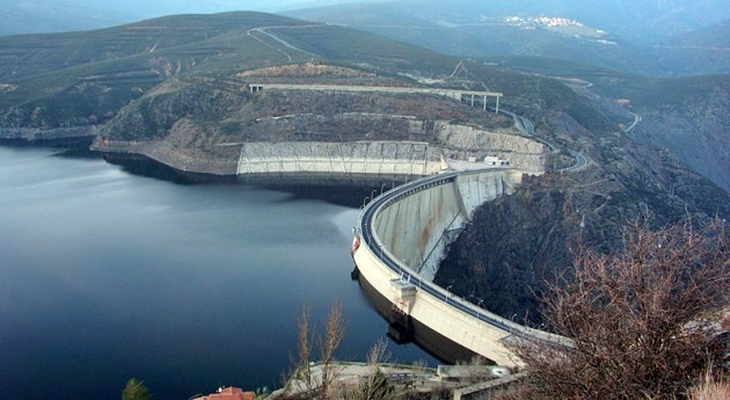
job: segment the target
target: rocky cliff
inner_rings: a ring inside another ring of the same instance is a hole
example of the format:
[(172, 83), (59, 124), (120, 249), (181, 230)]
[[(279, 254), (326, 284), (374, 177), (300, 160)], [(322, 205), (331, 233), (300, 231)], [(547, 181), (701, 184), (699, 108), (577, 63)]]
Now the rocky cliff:
[[(479, 108), (467, 107), (454, 100), (435, 95), (361, 92), (283, 90), (273, 89), (251, 94), (245, 82), (237, 79), (199, 80), (177, 81), (166, 84), (126, 107), (105, 126), (92, 148), (107, 153), (140, 154), (182, 170), (227, 175), (236, 174), (239, 157), (258, 157), (243, 151), (247, 144), (257, 143), (261, 149), (283, 143), (326, 143), (396, 141), (428, 143), (434, 152), (414, 161), (438, 164), (438, 154), (463, 159), (493, 155), (509, 160), (514, 166), (537, 171), (545, 170), (547, 147), (519, 134), (511, 118), (502, 114), (486, 113)], [(272, 74), (271, 67), (262, 71), (265, 78)], [(334, 68), (341, 75), (344, 68)], [(298, 151), (299, 156), (310, 152)]]
[(655, 226), (662, 226), (690, 217), (698, 224), (703, 224), (712, 216), (730, 217), (730, 196), (707, 179), (689, 170), (669, 151), (634, 143), (623, 137), (607, 137), (592, 134), (584, 129), (566, 129), (566, 126), (578, 126), (565, 115), (551, 117), (554, 132), (561, 132), (583, 142), (583, 148), (593, 161), (588, 167), (576, 173), (549, 173), (540, 177), (527, 178), (513, 195), (502, 197), (481, 207), (464, 231), (452, 245), (438, 272), (435, 281), (443, 286), (451, 285), (454, 292), (491, 310), (503, 316), (534, 324), (540, 324), (539, 299), (545, 281), (554, 281), (557, 276), (569, 276), (574, 255), (579, 246), (588, 246), (604, 252), (611, 252), (621, 245), (622, 229), (628, 224), (645, 221)]
[(730, 75), (686, 78), (670, 81), (660, 81), (652, 88), (635, 97), (636, 109), (643, 119), (634, 131), (634, 136), (637, 140), (666, 148), (694, 170), (707, 177), (725, 190), (730, 192), (730, 111)]

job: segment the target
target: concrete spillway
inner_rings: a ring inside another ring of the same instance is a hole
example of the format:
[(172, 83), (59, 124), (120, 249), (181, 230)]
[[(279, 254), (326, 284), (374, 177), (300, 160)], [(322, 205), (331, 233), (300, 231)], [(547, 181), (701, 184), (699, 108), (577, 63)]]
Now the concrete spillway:
[(296, 173), (332, 174), (357, 174), (399, 176), (421, 176), (436, 173), (441, 166), (431, 153), (428, 143), (416, 142), (370, 141), (345, 143), (321, 142), (246, 143), (242, 144), (237, 173), (247, 174)]
[(470, 352), (487, 358), (501, 365), (516, 366), (520, 364), (505, 345), (506, 340), (516, 335), (541, 340), (565, 342), (564, 338), (521, 326), (455, 296), (432, 282), (444, 249), (450, 240), (449, 233), (461, 227), (478, 205), (512, 191), (521, 180), (522, 170), (491, 170), (444, 174), (426, 178), (400, 186), (371, 202), (363, 211), (356, 227), (353, 257), (361, 278), (392, 305), (391, 322), (400, 326), (399, 331), (410, 329), (414, 325), (424, 326)]

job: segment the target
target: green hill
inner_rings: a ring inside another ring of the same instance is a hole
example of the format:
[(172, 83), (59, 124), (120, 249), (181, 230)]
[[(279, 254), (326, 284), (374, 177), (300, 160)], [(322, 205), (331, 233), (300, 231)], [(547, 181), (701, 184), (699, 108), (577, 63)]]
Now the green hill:
[(533, 91), (537, 79), (498, 71), (476, 64), (471, 66), (472, 82), (445, 81), (459, 60), (415, 46), (344, 27), (312, 23), (263, 13), (237, 12), (212, 15), (187, 15), (159, 18), (102, 30), (55, 34), (0, 37), (0, 128), (23, 128), (46, 129), (103, 124), (113, 118), (122, 107), (151, 93), (160, 84), (202, 78), (219, 79), (261, 67), (292, 64), (313, 61), (345, 66), (376, 75), (381, 82), (392, 81), (399, 85), (420, 85), (412, 78), (404, 75), (443, 79), (440, 85), (462, 87), (486, 82), (490, 90), (507, 92), (506, 104), (526, 109), (549, 106), (556, 109), (582, 109), (577, 118), (603, 130), (608, 130), (612, 124), (594, 108), (587, 106), (567, 88), (554, 82), (543, 84), (555, 86), (554, 90), (538, 94)]

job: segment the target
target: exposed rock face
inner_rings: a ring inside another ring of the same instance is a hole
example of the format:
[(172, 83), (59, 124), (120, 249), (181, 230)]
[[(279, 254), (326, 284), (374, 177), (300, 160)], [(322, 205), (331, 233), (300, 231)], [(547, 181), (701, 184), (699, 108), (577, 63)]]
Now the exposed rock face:
[(673, 104), (666, 103), (654, 108), (641, 110), (642, 121), (635, 130), (636, 138), (668, 149), (694, 170), (707, 177), (721, 187), (730, 192), (730, 112), (730, 85), (714, 87), (701, 95), (688, 95), (683, 98), (675, 99)]
[[(181, 170), (220, 174), (259, 173), (262, 165), (272, 172), (289, 172), (293, 168), (313, 168), (318, 172), (324, 160), (316, 149), (323, 143), (382, 143), (397, 141), (427, 143), (431, 150), (405, 156), (389, 146), (368, 149), (369, 159), (397, 161), (401, 167), (396, 174), (415, 170), (402, 166), (406, 158), (421, 166), (418, 175), (434, 173), (440, 169), (439, 156), (460, 158), (494, 156), (509, 160), (512, 166), (538, 172), (544, 172), (546, 147), (518, 134), (508, 116), (485, 113), (480, 109), (465, 107), (452, 100), (429, 95), (270, 90), (251, 95), (241, 81), (203, 82), (181, 82), (157, 91), (123, 109), (104, 129), (102, 136), (92, 146), (97, 151), (142, 154)], [(274, 166), (274, 156), (302, 161), (307, 153), (312, 159), (297, 166)], [(354, 144), (350, 155), (333, 155), (335, 161), (363, 162)], [(467, 126), (459, 123), (468, 123), (482, 128)], [(296, 145), (298, 150), (286, 150)]]
[[(347, 142), (288, 141), (284, 142), (236, 142), (210, 143), (203, 146), (190, 146), (190, 137), (203, 137), (205, 133), (187, 119), (182, 119), (175, 124), (165, 139), (146, 141), (121, 141), (100, 137), (92, 145), (92, 149), (108, 153), (140, 154), (183, 171), (223, 175), (308, 172), (312, 173), (379, 174), (405, 176), (418, 176), (436, 173), (444, 167), (441, 162), (441, 156), (463, 160), (472, 157), (482, 159), (489, 154), (509, 161), (512, 167), (539, 174), (545, 171), (548, 154), (547, 147), (529, 138), (503, 133), (490, 132), (467, 126), (452, 125), (441, 121), (431, 123), (411, 117), (391, 116), (394, 120), (407, 122), (404, 132), (423, 132), (425, 125), (429, 126), (428, 136), (438, 136), (437, 146), (424, 142), (365, 141)], [(277, 128), (267, 127), (275, 134), (306, 118), (301, 115), (296, 118), (280, 118)], [(377, 115), (372, 116), (358, 115), (358, 120), (363, 124), (370, 122), (380, 125), (389, 116)], [(315, 115), (317, 122), (326, 122)]]
[[(445, 287), (452, 284), (452, 291), (476, 303), (482, 300), (485, 307), (507, 318), (525, 319), (532, 324), (540, 324), (538, 303), (545, 280), (554, 281), (557, 276), (570, 276), (573, 257), (580, 245), (606, 252), (615, 251), (622, 242), (622, 227), (644, 219), (654, 226), (663, 226), (690, 217), (700, 226), (713, 215), (730, 219), (730, 195), (704, 178), (688, 170), (669, 152), (620, 140), (589, 135), (581, 130), (580, 138), (585, 141), (584, 150), (597, 163), (577, 173), (565, 174), (547, 174), (537, 178), (527, 178), (513, 195), (502, 197), (481, 207), (460, 237), (453, 243), (435, 278), (435, 282)], [(571, 133), (563, 116), (551, 119), (562, 126), (557, 132)]]
[(495, 156), (509, 161), (510, 165), (516, 168), (531, 172), (540, 173), (545, 172), (547, 159), (546, 154), (550, 151), (545, 145), (532, 139), (518, 135), (484, 130), (476, 127), (452, 124), (445, 121), (437, 121), (434, 128), (436, 139), (444, 148), (444, 154), (463, 160), (473, 157), (481, 159), (487, 156)]
[(99, 127), (94, 125), (82, 126), (63, 128), (46, 129), (38, 128), (16, 128), (0, 127), (0, 139), (33, 142), (59, 140), (80, 138), (93, 137), (97, 136), (99, 132)]

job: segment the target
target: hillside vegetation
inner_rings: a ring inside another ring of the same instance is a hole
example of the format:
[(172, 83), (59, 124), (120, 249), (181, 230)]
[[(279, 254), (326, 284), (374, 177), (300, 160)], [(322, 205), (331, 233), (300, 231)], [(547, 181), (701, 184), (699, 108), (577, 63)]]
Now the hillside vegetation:
[[(586, 104), (566, 87), (556, 82), (496, 71), (477, 64), (469, 67), (481, 80), (446, 79), (459, 60), (370, 34), (336, 26), (327, 26), (260, 13), (228, 13), (215, 15), (193, 15), (166, 17), (103, 30), (52, 35), (34, 35), (0, 38), (0, 130), (29, 128), (36, 130), (102, 125), (115, 118), (122, 107), (132, 107), (117, 118), (106, 134), (121, 138), (161, 138), (182, 115), (207, 115), (208, 122), (224, 120), (225, 108), (220, 102), (230, 102), (229, 106), (240, 105), (248, 99), (245, 82), (268, 77), (266, 71), (255, 77), (250, 72), (266, 66), (294, 65), (310, 61), (354, 70), (352, 78), (334, 75), (306, 77), (297, 71), (277, 76), (279, 82), (331, 82), (336, 79), (341, 83), (421, 86), (413, 77), (435, 78), (440, 86), (501, 91), (509, 94), (505, 99), (508, 105), (524, 110), (549, 108), (569, 111), (585, 124), (603, 131), (610, 130), (612, 124), (596, 108)], [(124, 115), (144, 119), (143, 123), (120, 121)], [(155, 109), (155, 105), (169, 104), (173, 100), (177, 106), (167, 109)], [(114, 126), (137, 127), (121, 133)], [(291, 112), (308, 112), (303, 108), (290, 108)], [(534, 91), (539, 85), (543, 88), (541, 94)], [(215, 104), (215, 114), (209, 114)]]

